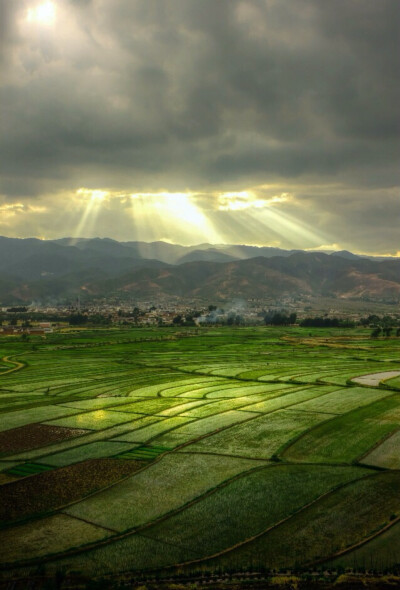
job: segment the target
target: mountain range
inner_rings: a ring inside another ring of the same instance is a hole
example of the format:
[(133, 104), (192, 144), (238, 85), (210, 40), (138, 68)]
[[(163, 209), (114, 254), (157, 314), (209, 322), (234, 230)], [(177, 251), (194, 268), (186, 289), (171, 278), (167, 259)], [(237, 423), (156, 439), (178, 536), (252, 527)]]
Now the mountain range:
[(400, 302), (400, 258), (359, 256), (347, 251), (327, 253), (241, 245), (220, 245), (202, 244), (194, 246), (184, 246), (161, 242), (120, 242), (105, 238), (84, 239), (66, 238), (55, 240), (23, 239), (0, 237), (0, 301), (2, 305), (57, 302), (61, 303), (80, 295), (82, 300), (115, 297), (122, 300), (154, 299), (159, 296), (196, 297), (211, 300), (225, 300), (233, 297), (252, 298), (265, 298), (298, 295), (328, 296)]

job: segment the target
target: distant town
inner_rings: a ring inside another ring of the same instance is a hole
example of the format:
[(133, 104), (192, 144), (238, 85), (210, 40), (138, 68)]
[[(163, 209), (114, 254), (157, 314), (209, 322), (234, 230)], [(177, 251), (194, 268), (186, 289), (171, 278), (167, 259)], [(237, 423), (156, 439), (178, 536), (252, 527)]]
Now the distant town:
[(228, 302), (210, 302), (199, 299), (184, 299), (165, 297), (158, 300), (140, 300), (129, 303), (125, 301), (109, 300), (82, 303), (79, 299), (63, 305), (52, 306), (28, 305), (5, 306), (0, 308), (0, 336), (30, 334), (44, 335), (65, 327), (93, 327), (97, 326), (140, 327), (190, 327), (215, 326), (298, 325), (307, 327), (353, 327), (357, 325), (381, 329), (381, 334), (394, 335), (400, 324), (400, 306), (338, 299), (305, 297), (287, 297), (276, 299), (235, 300)]

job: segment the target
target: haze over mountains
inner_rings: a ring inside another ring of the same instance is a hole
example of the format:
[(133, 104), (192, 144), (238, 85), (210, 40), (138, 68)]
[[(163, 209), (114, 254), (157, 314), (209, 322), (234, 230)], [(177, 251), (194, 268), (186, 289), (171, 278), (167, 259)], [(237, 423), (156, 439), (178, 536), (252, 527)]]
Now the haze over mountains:
[(0, 237), (0, 303), (4, 305), (37, 302), (63, 302), (80, 294), (84, 298), (93, 299), (112, 296), (124, 299), (142, 299), (160, 296), (195, 297), (222, 300), (234, 297), (253, 298), (279, 297), (286, 295), (315, 295), (393, 301), (400, 301), (400, 259), (358, 256), (347, 251), (327, 253), (241, 245), (220, 245), (202, 244), (189, 247), (162, 242), (120, 242), (109, 239), (85, 239), (65, 238), (57, 240), (21, 239)]

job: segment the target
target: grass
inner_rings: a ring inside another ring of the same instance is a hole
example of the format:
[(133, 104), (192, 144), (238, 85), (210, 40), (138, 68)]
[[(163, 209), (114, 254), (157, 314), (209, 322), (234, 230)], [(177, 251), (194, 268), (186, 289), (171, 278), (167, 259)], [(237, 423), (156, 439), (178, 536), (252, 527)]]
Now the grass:
[(0, 486), (0, 524), (4, 524), (30, 517), (38, 516), (55, 510), (80, 499), (133, 473), (143, 467), (143, 463), (136, 461), (123, 462), (116, 459), (95, 459), (82, 462), (57, 469), (45, 470), (35, 474), (31, 477), (26, 477), (16, 480), (10, 477), (9, 484)]
[[(37, 562), (53, 551), (60, 551), (53, 568), (64, 566), (88, 572), (116, 571), (177, 564), (183, 560), (200, 559), (193, 567), (246, 567), (260, 560), (278, 567), (306, 566), (314, 559), (328, 559), (329, 555), (365, 540), (398, 513), (398, 499), (393, 494), (399, 475), (400, 395), (386, 388), (349, 386), (348, 380), (355, 376), (400, 369), (400, 338), (370, 340), (369, 330), (314, 329), (290, 328), (238, 328), (166, 329), (126, 328), (72, 330), (31, 339), (28, 343), (4, 336), (0, 341), (0, 356), (13, 359), (0, 370), (1, 488), (11, 503), (13, 488), (18, 512), (32, 521), (2, 532), (11, 560), (20, 558), (29, 539)], [(372, 556), (374, 546), (382, 563), (396, 563), (395, 526), (354, 553)], [(130, 535), (123, 539), (107, 538), (105, 544), (64, 559), (61, 554), (69, 547), (95, 542), (108, 533), (105, 527)], [(221, 558), (209, 561), (206, 556), (222, 550)], [(39, 539), (54, 532), (54, 544)], [(287, 519), (267, 533), (261, 531)], [(52, 518), (38, 518), (54, 510)], [(91, 495), (90, 477), (96, 485)], [(22, 503), (26, 489), (26, 511)]]
[(0, 563), (5, 563), (43, 557), (49, 554), (62, 552), (72, 547), (77, 547), (83, 544), (106, 538), (111, 535), (109, 531), (62, 514), (31, 522), (2, 531), (2, 550), (0, 554)]
[[(89, 459), (101, 458), (113, 456), (132, 449), (132, 444), (120, 442), (99, 441), (80, 446), (51, 455), (46, 455), (43, 460), (46, 464), (56, 466), (62, 466), (71, 465), (75, 463)], [(38, 461), (41, 462), (40, 458)]]
[(128, 423), (118, 424), (103, 431), (92, 431), (89, 433), (73, 439), (54, 444), (30, 451), (12, 455), (12, 458), (23, 459), (31, 459), (42, 458), (45, 456), (93, 442), (106, 440), (119, 441), (119, 437), (126, 435), (137, 429), (150, 425), (162, 420), (162, 418), (151, 416), (144, 416)]
[[(55, 418), (77, 414), (78, 410), (72, 408), (68, 408), (55, 405), (46, 405), (44, 406), (35, 407), (27, 409), (9, 412), (2, 416), (2, 419), (0, 425), (0, 431), (4, 431), (33, 423), (41, 422)], [(74, 420), (71, 416), (71, 424)], [(65, 420), (69, 420), (66, 417)]]
[(316, 399), (309, 400), (299, 404), (298, 409), (310, 411), (316, 411), (329, 412), (339, 414), (343, 414), (362, 406), (371, 404), (373, 402), (388, 396), (392, 392), (376, 389), (370, 389), (363, 387), (353, 387), (340, 389)]
[[(321, 387), (308, 387), (299, 389), (295, 389), (291, 394), (291, 390), (287, 391), (282, 395), (258, 402), (245, 406), (245, 409), (249, 411), (256, 411), (265, 413), (269, 413), (279, 409), (288, 408), (286, 407), (295, 406), (297, 410), (304, 407), (302, 403), (306, 400), (313, 400), (321, 396), (326, 397), (326, 394), (332, 390), (332, 386), (323, 386)], [(314, 410), (310, 408), (313, 411), (324, 411), (319, 409)]]
[[(98, 547), (77, 555), (59, 559), (54, 563), (47, 564), (46, 571), (53, 572), (64, 569), (75, 571), (82, 571), (86, 575), (95, 577), (120, 572), (136, 570), (140, 571), (181, 562), (189, 556), (186, 548), (161, 543), (140, 534), (136, 534)], [(196, 558), (196, 553), (191, 553), (190, 558)]]
[(119, 459), (134, 460), (146, 461), (146, 462), (155, 460), (158, 456), (172, 449), (168, 447), (164, 447), (160, 445), (145, 445), (143, 446), (139, 446), (135, 448), (117, 455), (115, 457)]
[[(154, 414), (158, 414), (164, 410), (169, 409), (182, 403), (181, 401), (174, 398), (167, 399), (159, 398), (154, 399), (148, 399), (134, 402), (127, 405), (121, 407), (120, 411), (125, 412), (130, 412), (150, 415)], [(116, 408), (116, 411), (119, 411), (119, 408)]]
[(377, 536), (367, 543), (354, 550), (349, 552), (326, 563), (326, 567), (335, 569), (339, 567), (346, 568), (353, 568), (357, 571), (364, 570), (389, 571), (393, 568), (393, 564), (398, 564), (400, 561), (400, 524), (397, 523), (381, 534)]
[(189, 552), (195, 551), (199, 556), (206, 557), (254, 536), (297, 511), (307, 504), (338, 485), (361, 477), (369, 471), (357, 468), (293, 466), (283, 465), (265, 468), (248, 473), (225, 486), (206, 498), (163, 522), (147, 530), (145, 535), (160, 541), (187, 548)]
[(270, 414), (257, 417), (247, 423), (237, 425), (196, 442), (185, 448), (189, 451), (212, 452), (264, 459), (271, 459), (287, 441), (297, 436), (315, 425), (328, 419), (329, 415), (304, 412), (298, 412), (294, 410), (279, 410)]
[(259, 463), (243, 459), (189, 454), (185, 455), (169, 454), (164, 457), (158, 462), (125, 481), (111, 488), (77, 504), (67, 510), (68, 514), (76, 516), (103, 526), (122, 531), (142, 525), (180, 507), (211, 489), (230, 477), (259, 465)]
[(262, 394), (261, 395), (245, 396), (237, 398), (220, 400), (206, 400), (202, 406), (186, 410), (182, 414), (193, 419), (210, 417), (221, 413), (227, 411), (239, 408), (242, 408), (263, 398)]
[(328, 421), (315, 427), (292, 445), (288, 447), (282, 456), (287, 460), (294, 461), (342, 463), (354, 461), (365, 453), (375, 444), (398, 427), (400, 416), (400, 397), (393, 396), (378, 401)]
[(53, 466), (49, 464), (33, 463), (25, 463), (18, 465), (14, 466), (9, 469), (4, 471), (6, 474), (20, 477), (24, 477), (32, 475), (53, 469)]
[(177, 417), (163, 418), (155, 423), (132, 431), (122, 436), (114, 439), (116, 440), (131, 441), (131, 442), (144, 443), (149, 441), (168, 431), (172, 430), (191, 421), (190, 418), (179, 416), (175, 416)]
[(382, 442), (362, 459), (361, 463), (377, 467), (388, 469), (400, 469), (400, 431), (397, 430)]
[[(91, 399), (79, 400), (72, 402), (66, 402), (63, 406), (68, 407), (75, 408), (79, 410), (94, 410), (106, 408), (114, 408), (118, 407), (122, 405), (124, 407), (130, 405), (132, 402), (132, 398), (126, 397), (118, 398), (120, 397), (109, 396), (111, 397), (101, 398), (102, 397)], [(126, 411), (123, 408), (122, 411)]]
[(386, 385), (395, 387), (396, 388), (400, 388), (400, 376), (399, 376), (392, 378), (385, 381)]
[(224, 567), (243, 567), (251, 563), (255, 565), (263, 563), (268, 568), (295, 567), (299, 564), (306, 566), (329, 557), (375, 533), (389, 522), (392, 514), (400, 512), (400, 498), (398, 492), (400, 481), (400, 472), (389, 472), (374, 475), (351, 483), (329, 494), (269, 532), (213, 561), (213, 566)]
[(204, 435), (228, 426), (235, 424), (257, 417), (257, 414), (252, 412), (231, 410), (191, 422), (164, 434), (156, 438), (155, 441), (162, 444), (173, 444), (174, 440), (180, 440), (179, 445), (183, 442), (188, 442)]
[(129, 422), (142, 416), (129, 412), (115, 412), (105, 409), (99, 409), (93, 411), (51, 421), (52, 422), (45, 422), (50, 425), (67, 427), (70, 428), (80, 428), (92, 430), (100, 430), (119, 424)]

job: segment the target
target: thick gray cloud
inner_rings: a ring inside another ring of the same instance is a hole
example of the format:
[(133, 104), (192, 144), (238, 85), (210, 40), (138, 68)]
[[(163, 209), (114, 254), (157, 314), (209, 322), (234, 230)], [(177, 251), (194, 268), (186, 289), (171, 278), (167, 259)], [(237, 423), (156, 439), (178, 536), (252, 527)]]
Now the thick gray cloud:
[[(398, 135), (400, 6), (398, 0), (217, 0), (57, 0), (54, 24), (27, 19), (27, 14), (46, 0), (0, 0), (1, 46), (1, 80), (0, 191), (9, 202), (82, 186), (132, 191), (183, 190), (201, 191), (238, 190), (266, 183), (297, 184), (308, 194), (315, 212), (323, 211), (327, 202), (314, 187), (334, 184), (344, 187), (332, 196), (347, 219), (360, 219), (365, 232), (358, 242), (364, 249), (369, 230), (371, 203), (367, 192), (374, 188), (374, 197), (399, 184), (399, 151)], [(357, 189), (357, 200), (349, 189)], [(299, 211), (292, 200), (293, 214)], [(323, 225), (324, 215), (315, 221)]]

